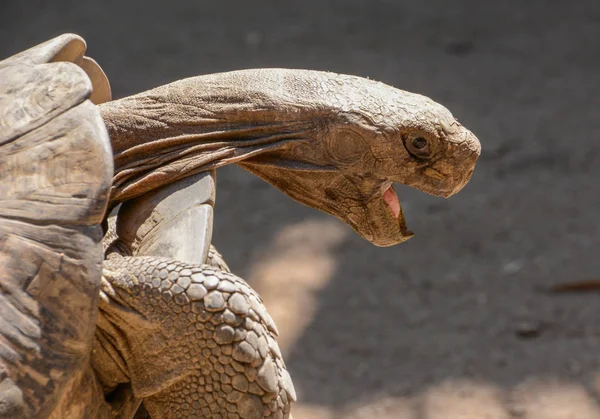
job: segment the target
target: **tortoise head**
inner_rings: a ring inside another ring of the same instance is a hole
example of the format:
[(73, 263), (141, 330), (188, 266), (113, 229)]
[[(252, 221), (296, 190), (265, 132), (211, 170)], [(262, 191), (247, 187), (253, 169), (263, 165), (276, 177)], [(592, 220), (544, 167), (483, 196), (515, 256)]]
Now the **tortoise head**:
[(430, 194), (447, 198), (461, 190), (470, 179), (480, 152), (480, 144), (475, 135), (461, 125), (446, 108), (423, 96), (398, 90), (384, 84), (348, 76), (340, 76), (344, 94), (335, 106), (317, 119), (316, 127), (307, 138), (291, 142), (282, 147), (242, 161), (241, 166), (272, 184), (289, 196), (302, 203), (330, 214), (346, 222), (361, 236), (377, 246), (390, 246), (408, 240), (413, 234), (407, 227), (399, 200), (391, 184), (398, 183), (413, 187)]

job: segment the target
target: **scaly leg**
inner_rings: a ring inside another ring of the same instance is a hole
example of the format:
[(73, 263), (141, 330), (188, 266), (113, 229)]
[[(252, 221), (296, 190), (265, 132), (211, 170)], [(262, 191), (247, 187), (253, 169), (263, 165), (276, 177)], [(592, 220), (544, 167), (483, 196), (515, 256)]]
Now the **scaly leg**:
[(274, 322), (266, 311), (259, 296), (242, 280), (230, 273), (224, 272), (207, 265), (192, 265), (157, 257), (124, 257), (116, 256), (104, 262), (101, 313), (98, 325), (104, 336), (110, 336), (117, 339), (104, 339), (95, 354), (121, 354), (134, 394), (144, 400), (144, 405), (152, 417), (169, 418), (212, 417), (253, 419), (266, 418), (285, 418), (289, 416), (290, 404), (295, 398), (293, 386), (275, 339), (277, 332)]
[(276, 328), (257, 294), (242, 280), (232, 274), (220, 255), (213, 246), (209, 247), (214, 197), (214, 174), (200, 174), (129, 202), (120, 210), (117, 220), (109, 220), (105, 244), (108, 255), (104, 265), (100, 308), (91, 361), (117, 418), (131, 418), (142, 399), (144, 403), (135, 418), (147, 417), (146, 411), (153, 417), (288, 418), (291, 401), (295, 400), (294, 389), (275, 340)]

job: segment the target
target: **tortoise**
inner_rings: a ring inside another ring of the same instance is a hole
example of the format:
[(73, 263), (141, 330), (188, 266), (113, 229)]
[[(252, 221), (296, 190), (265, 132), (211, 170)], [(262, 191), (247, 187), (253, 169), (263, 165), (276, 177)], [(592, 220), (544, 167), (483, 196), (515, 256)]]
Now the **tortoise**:
[[(259, 297), (244, 281), (233, 274), (211, 243), (216, 169), (233, 162), (266, 181), (295, 200), (343, 220), (358, 234), (376, 246), (395, 246), (411, 237), (392, 183), (400, 183), (437, 196), (449, 197), (460, 191), (470, 179), (480, 152), (480, 142), (445, 107), (426, 97), (362, 77), (318, 71), (287, 69), (250, 69), (193, 77), (113, 101), (107, 77), (97, 63), (85, 55), (86, 42), (76, 34), (64, 34), (0, 62), (0, 287), (0, 417), (107, 418), (157, 417), (290, 418), (290, 406), (297, 396), (276, 342), (277, 329)], [(113, 209), (119, 214), (107, 222)]]

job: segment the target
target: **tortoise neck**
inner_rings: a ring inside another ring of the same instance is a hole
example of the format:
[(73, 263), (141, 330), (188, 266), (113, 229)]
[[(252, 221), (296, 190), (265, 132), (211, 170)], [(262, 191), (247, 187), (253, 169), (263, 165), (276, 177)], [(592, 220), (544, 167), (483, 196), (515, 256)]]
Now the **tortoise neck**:
[(226, 83), (217, 83), (203, 76), (180, 81), (133, 96), (100, 105), (100, 110), (111, 139), (114, 156), (115, 168), (110, 202), (114, 204), (133, 198), (151, 190), (202, 171), (210, 170), (232, 163), (236, 163), (264, 152), (276, 150), (296, 140), (309, 138), (318, 123), (317, 112), (301, 112), (298, 106), (283, 100), (265, 86), (262, 90), (255, 87), (243, 89), (231, 79)]

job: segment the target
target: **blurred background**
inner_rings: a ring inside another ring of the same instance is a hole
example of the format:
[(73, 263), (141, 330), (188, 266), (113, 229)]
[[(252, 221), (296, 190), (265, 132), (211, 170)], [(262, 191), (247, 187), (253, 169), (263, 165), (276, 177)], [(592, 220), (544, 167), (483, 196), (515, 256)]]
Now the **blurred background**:
[(481, 139), (483, 152), (470, 185), (447, 201), (404, 188), (397, 189), (414, 238), (399, 246), (382, 249), (367, 243), (339, 221), (297, 203), (235, 166), (219, 170), (214, 242), (234, 271), (259, 291), (281, 331), (280, 343), (300, 399), (293, 409), (294, 419), (380, 418), (419, 419), (600, 419), (600, 296), (596, 293), (551, 293), (548, 289), (559, 282), (599, 280), (600, 137), (600, 2), (582, 0), (576, 3), (534, 0), (519, 2), (371, 0), (237, 1), (147, 1), (3, 0), (0, 4), (0, 57), (6, 57), (65, 32), (77, 32), (88, 41), (88, 54), (99, 62), (111, 81), (115, 99), (188, 76), (253, 67), (310, 68), (365, 76), (430, 97), (446, 106)]

